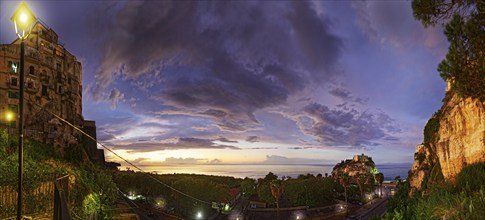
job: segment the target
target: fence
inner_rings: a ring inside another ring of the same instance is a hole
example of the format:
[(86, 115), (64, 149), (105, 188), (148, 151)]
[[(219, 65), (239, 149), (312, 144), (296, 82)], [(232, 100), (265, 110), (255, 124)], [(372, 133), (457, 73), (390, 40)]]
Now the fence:
[[(36, 218), (45, 217), (52, 217), (54, 212), (55, 192), (59, 193), (60, 190), (66, 197), (68, 190), (68, 175), (57, 179), (55, 175), (50, 174), (34, 179), (25, 179), (23, 183), (23, 215)], [(17, 180), (5, 181), (0, 182), (0, 219), (15, 219), (17, 207)], [(56, 183), (60, 189), (56, 191)]]

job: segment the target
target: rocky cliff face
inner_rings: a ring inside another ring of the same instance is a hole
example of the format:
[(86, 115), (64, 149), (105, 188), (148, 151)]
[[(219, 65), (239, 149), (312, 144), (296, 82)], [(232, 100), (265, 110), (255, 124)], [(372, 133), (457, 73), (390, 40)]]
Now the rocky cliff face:
[(413, 193), (430, 183), (429, 182), (438, 181), (441, 177), (445, 180), (453, 182), (457, 174), (467, 165), (479, 162), (485, 162), (485, 102), (475, 99), (470, 98), (462, 99), (458, 95), (448, 92), (447, 99), (441, 110), (436, 113), (428, 122), (425, 129), (425, 134), (424, 143), (416, 147), (415, 160), (410, 173), (409, 178)]

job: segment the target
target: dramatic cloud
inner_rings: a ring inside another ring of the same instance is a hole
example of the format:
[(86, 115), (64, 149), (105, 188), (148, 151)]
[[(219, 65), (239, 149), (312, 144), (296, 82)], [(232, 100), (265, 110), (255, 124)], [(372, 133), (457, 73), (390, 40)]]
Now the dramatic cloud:
[(259, 142), (259, 137), (257, 136), (250, 136), (246, 138), (246, 141), (252, 143)]
[(170, 157), (165, 159), (164, 163), (169, 164), (196, 164), (200, 162), (200, 161), (204, 161), (206, 159), (189, 158), (180, 158)]
[(102, 49), (103, 59), (96, 72), (96, 84), (94, 91), (98, 93), (116, 80), (128, 80), (141, 89), (155, 95), (151, 98), (167, 106), (172, 106), (171, 110), (184, 114), (192, 114), (208, 117), (217, 122), (220, 129), (231, 131), (244, 131), (259, 125), (253, 114), (256, 110), (285, 103), (288, 96), (303, 89), (309, 84), (323, 81), (335, 75), (333, 69), (340, 56), (342, 41), (330, 32), (329, 20), (318, 15), (310, 2), (256, 2), (234, 1), (223, 2), (161, 1), (128, 1), (107, 9), (106, 13), (115, 14), (116, 19), (101, 23), (99, 28), (117, 38), (106, 37)]
[(389, 141), (397, 141), (398, 139), (394, 134), (401, 132), (393, 119), (383, 111), (377, 110), (375, 112), (365, 111), (359, 111), (353, 108), (349, 108), (345, 104), (339, 108), (331, 109), (327, 106), (317, 103), (310, 103), (304, 107), (300, 113), (281, 113), (285, 116), (294, 120), (303, 132), (316, 138), (319, 142), (328, 146), (341, 147), (363, 148), (381, 145), (382, 142)]
[(361, 104), (366, 104), (368, 100), (369, 99), (358, 97), (354, 97), (354, 95), (348, 90), (342, 87), (335, 87), (329, 91), (329, 95), (330, 94), (343, 100), (344, 101), (351, 102), (355, 102)]
[(126, 150), (136, 152), (146, 152), (164, 150), (189, 149), (225, 149), (240, 150), (241, 148), (229, 145), (219, 144), (214, 142), (219, 140), (217, 139), (187, 138), (169, 138), (171, 139), (157, 140), (141, 140), (137, 142), (126, 142), (119, 141), (108, 143), (112, 147), (117, 150)]
[(112, 90), (109, 96), (109, 99), (111, 103), (111, 107), (112, 109), (116, 109), (116, 107), (119, 102), (124, 101), (124, 94), (119, 91), (119, 90), (115, 88), (115, 89)]
[(410, 45), (416, 45), (421, 44), (429, 48), (433, 48), (446, 41), (440, 27), (424, 29), (421, 24), (413, 19), (412, 15), (412, 9), (410, 1), (403, 1), (399, 2), (395, 1), (352, 1), (351, 4), (356, 13), (356, 21), (357, 23), (368, 38), (376, 42), (378, 42), (383, 46), (386, 44), (396, 47), (404, 47)]
[(209, 164), (221, 164), (222, 162), (222, 160), (216, 158), (217, 159), (210, 160), (206, 162)]

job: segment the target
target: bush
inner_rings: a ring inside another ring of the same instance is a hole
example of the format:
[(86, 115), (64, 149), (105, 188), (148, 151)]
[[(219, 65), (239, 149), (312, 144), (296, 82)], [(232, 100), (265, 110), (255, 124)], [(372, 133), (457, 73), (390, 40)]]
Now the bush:
[(470, 165), (469, 165), (463, 168), (457, 177), (457, 184), (458, 190), (468, 192), (466, 193), (474, 192), (478, 191), (485, 183), (485, 163), (478, 163)]
[(442, 111), (440, 110), (436, 112), (435, 112), (431, 118), (430, 118), (425, 126), (424, 131), (424, 144), (427, 144), (432, 143), (437, 141), (439, 137), (438, 138), (438, 133), (440, 126), (439, 122), (440, 124), (441, 115)]
[(407, 195), (409, 191), (409, 185), (406, 181), (398, 185), (399, 192), (389, 200), (388, 207), (388, 212), (384, 219), (482, 219), (485, 214), (485, 187), (483, 184), (485, 181), (485, 163), (477, 163), (464, 168), (457, 177), (456, 186), (443, 181), (439, 182), (440, 177), (429, 177), (436, 179), (428, 196), (417, 196), (411, 199)]

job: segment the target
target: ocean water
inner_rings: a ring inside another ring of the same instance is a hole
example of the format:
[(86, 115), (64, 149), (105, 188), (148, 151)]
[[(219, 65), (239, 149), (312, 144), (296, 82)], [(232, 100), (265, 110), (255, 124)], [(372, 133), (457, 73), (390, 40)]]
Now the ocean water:
[[(213, 175), (222, 176), (232, 176), (238, 178), (243, 178), (247, 177), (252, 178), (262, 178), (270, 172), (272, 172), (280, 177), (287, 176), (294, 178), (301, 174), (307, 174), (309, 173), (315, 175), (320, 174), (325, 175), (326, 172), (330, 175), (334, 165), (302, 165), (298, 164), (274, 165), (251, 164), (253, 165), (239, 164), (210, 165), (208, 164), (178, 164), (176, 165), (150, 166), (140, 166), (144, 171), (151, 172), (155, 172), (161, 174), (171, 174), (176, 173)], [(407, 176), (408, 171), (411, 167), (411, 164), (385, 164), (383, 165), (377, 165), (378, 170), (384, 174), (385, 180), (394, 180), (395, 176), (399, 176), (404, 180)]]

